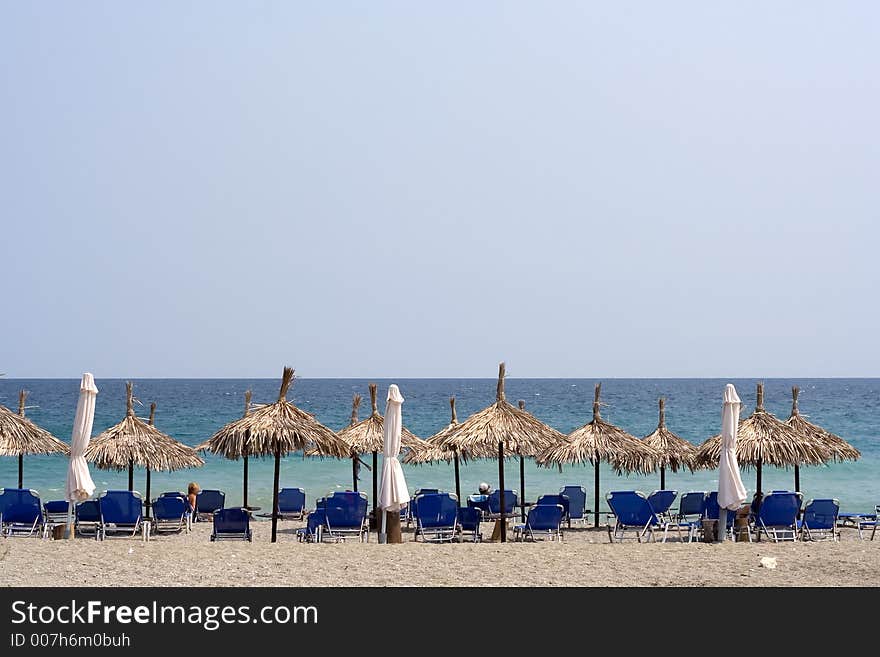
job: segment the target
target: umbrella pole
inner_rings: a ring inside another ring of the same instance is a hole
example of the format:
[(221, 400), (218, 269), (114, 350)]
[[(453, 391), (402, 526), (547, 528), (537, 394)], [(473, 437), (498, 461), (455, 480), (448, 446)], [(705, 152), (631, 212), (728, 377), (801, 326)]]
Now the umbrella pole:
[(378, 524), (378, 519), (376, 511), (377, 508), (376, 503), (378, 494), (377, 489), (377, 451), (372, 451), (372, 474), (373, 478), (372, 483), (373, 484), (372, 497), (373, 519), (376, 524)]
[(503, 442), (499, 441), (498, 447), (499, 461), (499, 476), (500, 496), (499, 500), (500, 504), (500, 512), (501, 516), (500, 521), (500, 542), (506, 542), (506, 527), (505, 506), (505, 494), (504, 471), (504, 449)]
[(799, 466), (795, 464), (794, 471), (795, 492), (800, 492), (801, 488), (800, 487), (800, 477)]
[[(762, 500), (763, 496), (761, 492), (762, 480), (762, 460), (758, 458), (756, 468), (757, 472), (756, 479), (756, 494), (758, 502), (758, 511), (760, 511), (760, 504)], [(761, 538), (761, 531), (758, 531), (757, 538), (757, 542), (760, 542)]]
[(243, 460), (243, 507), (248, 508), (248, 489), (249, 467), (249, 459), (247, 455), (244, 455)]
[(352, 471), (353, 491), (358, 493), (358, 479), (357, 475), (358, 463), (358, 456), (352, 458)]
[(521, 518), (521, 522), (525, 524), (525, 495), (524, 472), (524, 457), (520, 454), (520, 496)]
[(151, 471), (149, 467), (146, 468), (145, 499), (146, 519), (150, 520), (150, 506), (151, 508), (150, 499), (151, 477)]
[(128, 491), (131, 492), (133, 491), (133, 461), (131, 458), (129, 462), (128, 475)]
[(271, 542), (275, 543), (277, 539), (278, 501), (279, 488), (280, 466), (280, 445), (277, 445), (275, 452), (274, 479), (273, 488), (273, 504), (272, 519)]
[(23, 488), (23, 455), (19, 453), (18, 460), (18, 487), (19, 489)]
[(455, 484), (456, 495), (459, 500), (459, 505), (461, 505), (460, 485), (459, 466), (459, 459), (457, 449), (454, 452), (454, 462)]
[(594, 523), (595, 528), (599, 528), (599, 507), (600, 485), (599, 460), (597, 455), (594, 465), (594, 498), (595, 502)]
[(661, 491), (666, 489), (665, 484), (665, 468), (661, 465), (660, 472), (660, 487)]

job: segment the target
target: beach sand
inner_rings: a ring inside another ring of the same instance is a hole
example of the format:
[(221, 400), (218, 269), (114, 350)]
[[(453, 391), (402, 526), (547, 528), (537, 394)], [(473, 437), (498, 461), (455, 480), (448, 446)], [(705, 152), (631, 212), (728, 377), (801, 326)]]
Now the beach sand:
[[(843, 528), (841, 541), (762, 543), (637, 543), (633, 540), (609, 545), (607, 531), (577, 527), (566, 531), (563, 542), (430, 544), (412, 542), (412, 530), (404, 530), (404, 544), (379, 545), (373, 532), (367, 544), (352, 539), (336, 544), (306, 544), (297, 542), (293, 531), (304, 523), (290, 520), (279, 523), (278, 543), (270, 544), (270, 521), (254, 521), (254, 542), (236, 541), (210, 542), (211, 522), (194, 523), (192, 534), (154, 536), (149, 542), (116, 536), (99, 543), (90, 537), (56, 541), (25, 538), (0, 539), (0, 586), (499, 586), (880, 586), (880, 541), (859, 540), (855, 529)], [(761, 566), (761, 557), (776, 557), (774, 570)], [(484, 538), (491, 532), (491, 525), (485, 525)]]

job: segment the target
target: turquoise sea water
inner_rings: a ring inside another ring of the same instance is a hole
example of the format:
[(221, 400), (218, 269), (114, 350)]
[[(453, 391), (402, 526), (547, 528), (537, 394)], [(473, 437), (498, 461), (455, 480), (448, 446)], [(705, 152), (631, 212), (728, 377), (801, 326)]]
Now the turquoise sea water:
[[(877, 420), (880, 409), (880, 379), (766, 379), (765, 408), (784, 420), (790, 415), (792, 384), (801, 386), (800, 411), (812, 421), (843, 437), (863, 453), (860, 461), (801, 468), (801, 487), (805, 497), (838, 497), (843, 511), (865, 511), (880, 503), (880, 431)], [(657, 426), (657, 397), (666, 397), (667, 427), (695, 444), (720, 431), (721, 397), (725, 383), (734, 382), (743, 402), (743, 419), (754, 409), (756, 380), (696, 379), (610, 379), (602, 382), (603, 418), (642, 438)], [(253, 402), (271, 402), (277, 398), (278, 379), (147, 379), (135, 381), (135, 396), (145, 404), (136, 411), (146, 418), (150, 401), (157, 403), (156, 426), (185, 444), (196, 445), (243, 412), (244, 390), (253, 389)], [(455, 394), (459, 421), (494, 401), (495, 379), (378, 379), (381, 413), (388, 384), (397, 382), (406, 400), (403, 406), (404, 425), (421, 437), (428, 437), (449, 423), (448, 397)], [(506, 388), (508, 401), (525, 400), (527, 410), (565, 434), (590, 420), (594, 379), (507, 379)], [(19, 389), (29, 390), (27, 417), (69, 442), (80, 380), (0, 378), (0, 403), (16, 411)], [(351, 379), (297, 379), (288, 398), (335, 430), (348, 425), (352, 394), (362, 394), (361, 418), (369, 413), (368, 381)], [(330, 490), (351, 488), (351, 462), (290, 455), (281, 462), (281, 486), (303, 486), (310, 503)], [(184, 490), (189, 481), (197, 481), (202, 487), (226, 490), (228, 506), (242, 502), (242, 463), (208, 455), (203, 468), (169, 473), (153, 473), (151, 491)], [(588, 490), (588, 506), (592, 507), (593, 469), (591, 465), (546, 469), (526, 460), (526, 499), (533, 500), (541, 493), (556, 492), (563, 484), (581, 484)], [(39, 491), (43, 499), (62, 499), (68, 459), (60, 456), (30, 456), (24, 460), (24, 484)], [(123, 380), (99, 379), (93, 436), (121, 420), (125, 412), (125, 386)], [(454, 490), (453, 465), (404, 466), (411, 492), (422, 486)], [(253, 458), (250, 467), (249, 503), (268, 508), (271, 495), (273, 461)], [(481, 480), (497, 487), (497, 461), (473, 461), (461, 467), (462, 495), (475, 492)], [(601, 470), (601, 491), (633, 488), (647, 492), (659, 487), (659, 475), (620, 477), (604, 464)], [(666, 473), (667, 488), (685, 490), (713, 490), (718, 480), (713, 471)], [(793, 489), (793, 471), (764, 467), (763, 489)], [(127, 473), (91, 469), (98, 490), (127, 487)], [(17, 485), (17, 458), (0, 458), (0, 485)], [(507, 487), (518, 487), (519, 464), (511, 459), (505, 468)], [(371, 473), (362, 468), (359, 489), (371, 494)], [(754, 470), (744, 470), (743, 479), (751, 494), (756, 486)], [(135, 470), (135, 488), (144, 493), (144, 470)]]

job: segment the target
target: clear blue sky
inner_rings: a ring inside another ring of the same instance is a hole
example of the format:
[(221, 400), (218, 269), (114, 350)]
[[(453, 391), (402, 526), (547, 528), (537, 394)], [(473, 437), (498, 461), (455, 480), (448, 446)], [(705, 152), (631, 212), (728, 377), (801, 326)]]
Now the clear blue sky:
[(0, 5), (0, 242), (4, 297), (0, 339), (0, 369), (10, 377), (212, 377), (277, 377), (286, 363), (304, 377), (493, 377), (501, 359), (512, 377), (879, 376), (880, 196), (880, 4), (873, 2), (558, 2), (550, 3), (270, 2), (32, 3), (7, 1)]

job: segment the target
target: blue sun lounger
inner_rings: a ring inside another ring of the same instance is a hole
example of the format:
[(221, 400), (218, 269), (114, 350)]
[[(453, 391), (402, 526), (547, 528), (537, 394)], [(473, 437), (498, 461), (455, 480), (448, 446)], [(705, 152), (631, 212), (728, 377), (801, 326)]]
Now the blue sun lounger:
[(319, 508), (323, 510), (325, 515), (324, 526), (322, 532), (323, 536), (338, 542), (350, 537), (355, 537), (364, 542), (369, 542), (369, 525), (367, 518), (368, 497), (363, 492), (343, 491), (338, 491), (325, 498)]
[(225, 492), (220, 490), (212, 489), (203, 489), (196, 495), (196, 509), (193, 520), (207, 520), (213, 518), (213, 513), (218, 510), (223, 509), (225, 504)]
[(480, 508), (467, 506), (469, 507), (459, 507), (458, 512), (458, 526), (457, 531), (459, 542), (463, 542), (465, 533), (469, 533), (473, 542), (482, 542), (482, 534), (480, 531), (480, 525), (482, 518), (482, 512)]
[(651, 540), (655, 541), (654, 528), (660, 526), (660, 522), (645, 495), (639, 491), (613, 491), (606, 494), (606, 501), (615, 517), (615, 524), (613, 530), (611, 524), (607, 525), (609, 540), (613, 543), (615, 538), (621, 542), (625, 537), (625, 531), (633, 530), (639, 543), (645, 535), (649, 535)]
[(839, 540), (839, 533), (837, 526), (837, 518), (839, 511), (839, 500), (827, 498), (810, 500), (805, 507), (802, 517), (797, 523), (800, 530), (801, 540), (813, 540), (824, 539)]
[(16, 536), (30, 536), (45, 537), (45, 527), (43, 511), (39, 495), (34, 489), (12, 488), (0, 488), (0, 534), (7, 537)]
[(458, 499), (453, 493), (434, 493), (430, 494), (423, 494), (416, 497), (416, 529), (413, 540), (417, 540), (421, 535), (423, 542), (438, 542), (451, 541), (455, 538), (458, 521)]
[(798, 527), (797, 518), (802, 502), (802, 494), (790, 492), (780, 493), (773, 492), (763, 497), (758, 513), (755, 519), (755, 530), (759, 537), (762, 533), (775, 542), (787, 540), (796, 541), (798, 537)]
[(252, 541), (252, 534), (249, 525), (250, 516), (247, 510), (243, 508), (224, 508), (216, 510), (212, 515), (213, 529), (210, 539), (211, 542), (222, 540), (243, 540)]
[(146, 540), (146, 528), (142, 521), (142, 511), (143, 505), (140, 493), (126, 490), (109, 490), (102, 493), (98, 499), (100, 511), (100, 522), (96, 536), (98, 540), (104, 540), (108, 534), (125, 533), (132, 537), (141, 529)]
[(679, 501), (679, 511), (673, 515), (670, 521), (663, 523), (664, 531), (662, 542), (666, 542), (670, 528), (676, 530), (680, 541), (682, 541), (682, 529), (687, 530), (688, 542), (692, 542), (701, 528), (701, 521), (705, 513), (707, 495), (705, 491), (690, 491), (682, 496)]
[(74, 528), (74, 537), (77, 533), (83, 536), (97, 536), (101, 523), (100, 505), (97, 499), (91, 499), (77, 503), (74, 510), (75, 515)]
[(306, 526), (296, 530), (297, 541), (311, 543), (319, 543), (322, 539), (323, 531), (326, 525), (326, 516), (323, 508), (319, 508), (308, 514)]
[(186, 519), (188, 512), (188, 505), (184, 497), (178, 496), (169, 496), (165, 495), (157, 498), (153, 501), (152, 507), (153, 511), (152, 530), (157, 533), (170, 532), (176, 532), (178, 533), (187, 527)]
[(650, 502), (655, 513), (661, 521), (666, 520), (671, 520), (669, 510), (678, 494), (678, 490), (670, 490), (654, 490), (648, 497), (648, 501)]
[[(530, 507), (525, 524), (515, 525), (514, 530), (514, 538), (524, 542), (527, 538), (533, 541), (537, 540), (536, 533), (545, 532), (549, 540), (562, 540), (561, 522), (564, 516), (564, 508), (562, 504), (544, 504), (540, 503)], [(554, 496), (541, 496), (545, 498)]]
[(297, 519), (301, 520), (305, 517), (306, 494), (303, 488), (295, 487), (297, 488), (282, 488), (279, 492), (278, 497), (279, 519)]
[(587, 496), (586, 491), (582, 486), (576, 485), (567, 485), (560, 489), (560, 494), (567, 496), (569, 499), (569, 505), (566, 518), (570, 528), (572, 520), (579, 520), (585, 524), (587, 520), (587, 515), (586, 502)]

